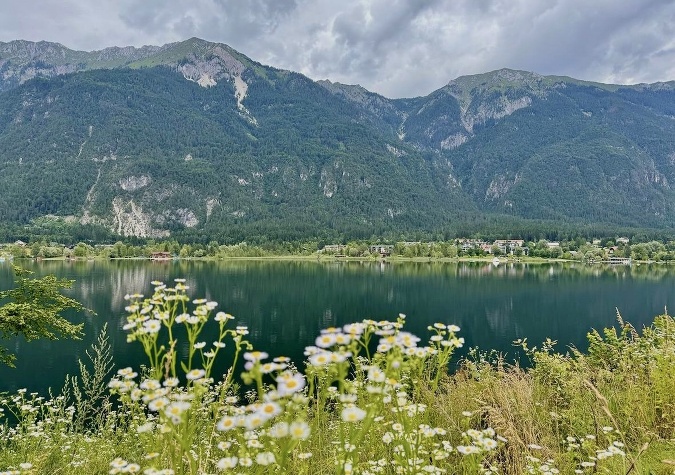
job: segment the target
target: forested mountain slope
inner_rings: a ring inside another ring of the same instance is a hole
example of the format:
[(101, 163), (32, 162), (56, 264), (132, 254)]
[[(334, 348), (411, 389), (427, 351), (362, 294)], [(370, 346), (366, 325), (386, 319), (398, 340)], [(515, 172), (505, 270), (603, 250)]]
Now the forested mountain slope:
[(121, 235), (160, 237), (179, 232), (230, 240), (259, 236), (280, 240), (308, 236), (371, 236), (391, 232), (455, 230), (460, 223), (493, 218), (505, 223), (531, 220), (671, 229), (675, 222), (675, 83), (632, 86), (613, 86), (507, 70), (459, 78), (425, 97), (392, 100), (355, 86), (311, 80), (299, 74), (263, 66), (224, 45), (193, 39), (160, 47), (112, 48), (97, 52), (76, 52), (52, 43), (0, 42), (0, 203), (0, 221), (22, 225), (41, 217), (99, 224)]

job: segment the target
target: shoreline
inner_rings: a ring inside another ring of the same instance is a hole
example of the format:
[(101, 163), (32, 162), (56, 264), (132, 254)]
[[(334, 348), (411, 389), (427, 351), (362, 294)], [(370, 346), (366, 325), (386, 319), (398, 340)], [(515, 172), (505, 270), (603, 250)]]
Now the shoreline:
[(599, 264), (618, 266), (647, 265), (653, 264), (662, 265), (670, 265), (675, 263), (670, 261), (642, 261), (634, 260), (628, 264), (605, 261), (586, 262), (576, 259), (528, 257), (511, 258), (479, 257), (411, 257), (396, 256), (392, 257), (356, 257), (321, 255), (292, 255), (254, 256), (236, 256), (174, 257), (167, 259), (154, 259), (150, 257), (107, 257), (99, 256), (84, 258), (55, 257), (51, 258), (20, 258), (6, 259), (5, 262), (23, 261), (44, 262), (58, 261), (71, 262), (118, 261), (139, 261), (162, 262), (185, 261), (207, 262), (216, 261), (285, 261), (290, 262), (294, 261), (303, 262), (366, 262), (397, 263), (458, 263), (462, 262), (477, 263), (493, 263), (497, 258), (499, 262), (495, 265), (512, 264), (537, 264), (560, 263), (576, 263), (591, 266)]

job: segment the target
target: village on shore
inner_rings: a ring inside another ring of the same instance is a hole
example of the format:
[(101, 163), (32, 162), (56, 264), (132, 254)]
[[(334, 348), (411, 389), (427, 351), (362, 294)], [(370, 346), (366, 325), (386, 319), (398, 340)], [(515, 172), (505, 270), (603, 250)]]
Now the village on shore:
[(72, 245), (65, 245), (53, 242), (26, 243), (20, 240), (0, 245), (0, 261), (25, 258), (34, 259), (83, 259), (106, 258), (110, 259), (133, 258), (164, 260), (191, 258), (271, 258), (275, 257), (333, 259), (413, 259), (417, 258), (438, 259), (500, 259), (525, 260), (548, 259), (629, 264), (634, 261), (645, 262), (675, 262), (675, 241), (662, 242), (656, 241), (632, 243), (628, 236), (599, 239), (579, 239), (564, 241), (509, 239), (490, 240), (469, 238), (430, 242), (418, 241), (383, 242), (353, 241), (342, 243), (323, 243), (318, 241), (257, 245), (244, 242), (230, 245), (222, 245), (214, 241), (207, 244), (182, 244), (175, 241), (149, 241), (143, 244), (136, 244), (119, 241), (113, 244), (90, 244), (82, 242)]

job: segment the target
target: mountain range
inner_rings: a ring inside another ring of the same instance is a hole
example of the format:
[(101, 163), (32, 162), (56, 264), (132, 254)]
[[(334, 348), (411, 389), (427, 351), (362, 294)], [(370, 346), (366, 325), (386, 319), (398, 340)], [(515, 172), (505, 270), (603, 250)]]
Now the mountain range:
[(496, 226), (511, 235), (532, 228), (572, 227), (670, 230), (675, 227), (675, 82), (619, 86), (506, 69), (458, 78), (424, 97), (389, 99), (358, 86), (310, 79), (298, 73), (265, 66), (226, 46), (194, 38), (162, 46), (111, 48), (91, 52), (73, 51), (57, 43), (18, 41), (0, 43), (0, 205), (0, 222), (13, 226), (99, 226), (116, 235), (155, 238), (179, 236), (226, 241), (328, 237), (362, 237), (429, 232), (449, 236)]

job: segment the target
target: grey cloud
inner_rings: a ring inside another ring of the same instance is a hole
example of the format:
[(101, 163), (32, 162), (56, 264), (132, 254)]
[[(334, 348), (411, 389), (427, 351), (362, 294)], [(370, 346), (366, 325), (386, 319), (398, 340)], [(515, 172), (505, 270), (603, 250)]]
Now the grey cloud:
[(257, 61), (277, 67), (301, 72), (313, 78), (360, 84), (369, 89), (391, 97), (407, 97), (426, 94), (460, 75), (479, 73), (505, 67), (606, 82), (628, 83), (675, 79), (675, 3), (670, 0), (433, 0), (343, 0), (248, 0), (100, 0), (94, 3), (75, 0), (42, 0), (40, 9), (23, 0), (4, 0), (0, 26), (0, 40), (25, 39), (58, 41), (71, 48), (92, 50), (114, 45), (162, 44), (195, 36), (208, 40), (226, 43)]
[(129, 27), (137, 29), (154, 36), (168, 33), (179, 39), (185, 39), (192, 36), (196, 36), (221, 42), (232, 43), (234, 47), (256, 41), (260, 36), (272, 34), (280, 22), (296, 8), (297, 0), (254, 0), (243, 2), (219, 0), (178, 0), (171, 2), (160, 0), (127, 0), (119, 16), (123, 23)]

